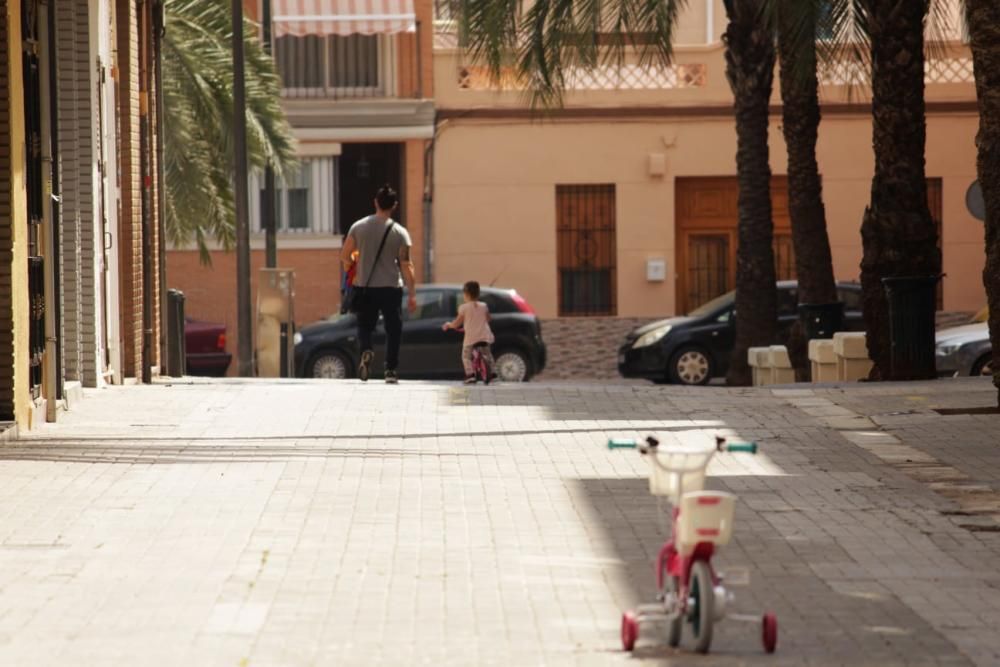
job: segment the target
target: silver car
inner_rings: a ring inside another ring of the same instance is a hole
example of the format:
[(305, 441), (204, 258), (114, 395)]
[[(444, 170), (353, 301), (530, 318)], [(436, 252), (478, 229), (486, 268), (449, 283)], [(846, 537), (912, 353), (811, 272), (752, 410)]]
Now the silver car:
[(963, 325), (942, 330), (936, 334), (936, 360), (938, 375), (943, 376), (972, 376), (992, 374), (992, 351), (987, 323), (983, 322)]

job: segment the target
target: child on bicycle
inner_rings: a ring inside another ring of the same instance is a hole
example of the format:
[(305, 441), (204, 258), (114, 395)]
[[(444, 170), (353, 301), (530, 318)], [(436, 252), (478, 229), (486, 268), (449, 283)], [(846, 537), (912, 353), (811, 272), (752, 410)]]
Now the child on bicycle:
[(490, 346), (495, 340), (489, 324), (490, 317), (488, 305), (478, 300), (481, 288), (478, 282), (470, 281), (463, 286), (464, 303), (459, 307), (456, 319), (443, 325), (443, 330), (464, 328), (464, 336), (462, 352), (462, 359), (465, 375), (465, 384), (473, 384), (477, 382), (476, 371), (473, 364), (473, 350), (477, 350), (485, 363), (487, 371), (485, 381), (487, 385), (494, 376), (494, 361)]

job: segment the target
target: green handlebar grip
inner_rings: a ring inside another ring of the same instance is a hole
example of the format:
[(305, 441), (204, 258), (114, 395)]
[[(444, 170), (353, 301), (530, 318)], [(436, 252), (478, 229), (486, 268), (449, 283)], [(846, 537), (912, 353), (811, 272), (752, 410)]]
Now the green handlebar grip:
[(634, 449), (638, 447), (636, 439), (619, 438), (613, 438), (608, 440), (608, 449)]
[(731, 452), (741, 452), (755, 454), (758, 452), (758, 445), (754, 441), (749, 443), (735, 443), (726, 445), (726, 451)]

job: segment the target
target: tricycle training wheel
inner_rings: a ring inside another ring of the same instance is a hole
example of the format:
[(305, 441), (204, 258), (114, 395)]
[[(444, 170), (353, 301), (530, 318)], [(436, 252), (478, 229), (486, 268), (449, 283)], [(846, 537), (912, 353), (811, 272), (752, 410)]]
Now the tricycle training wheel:
[(764, 649), (768, 654), (775, 652), (777, 641), (777, 635), (778, 629), (776, 616), (772, 613), (765, 613), (762, 618), (762, 640)]
[(639, 632), (639, 625), (638, 620), (634, 612), (630, 611), (625, 611), (622, 616), (621, 627), (621, 637), (623, 650), (628, 651), (632, 651), (638, 638)]

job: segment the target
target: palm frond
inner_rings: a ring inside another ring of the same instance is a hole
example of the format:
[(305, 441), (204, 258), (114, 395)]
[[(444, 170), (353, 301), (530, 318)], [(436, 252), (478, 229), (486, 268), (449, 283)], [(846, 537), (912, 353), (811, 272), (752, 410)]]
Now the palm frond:
[[(203, 263), (210, 260), (206, 243), (212, 238), (226, 248), (231, 247), (234, 238), (233, 149), (232, 141), (233, 113), (232, 32), (228, 0), (167, 0), (165, 6), (167, 29), (163, 42), (164, 166), (166, 177), (166, 222), (168, 239), (175, 245), (197, 242)], [(280, 105), (280, 82), (272, 60), (257, 39), (257, 26), (248, 20), (244, 25), (245, 51), (247, 140), (249, 165), (256, 168), (271, 167), (280, 175), (296, 166), (294, 141)]]
[(523, 0), (455, 0), (453, 11), (458, 16), (461, 42), (472, 59), (484, 65), (495, 85), (508, 78), (511, 68), (519, 81), (526, 86), (533, 107), (551, 107), (561, 105), (570, 78), (579, 70), (591, 70), (603, 64), (621, 66), (630, 52), (636, 51), (641, 65), (666, 65), (671, 61), (673, 37), (679, 12), (687, 4), (685, 0), (538, 0), (528, 3)]

